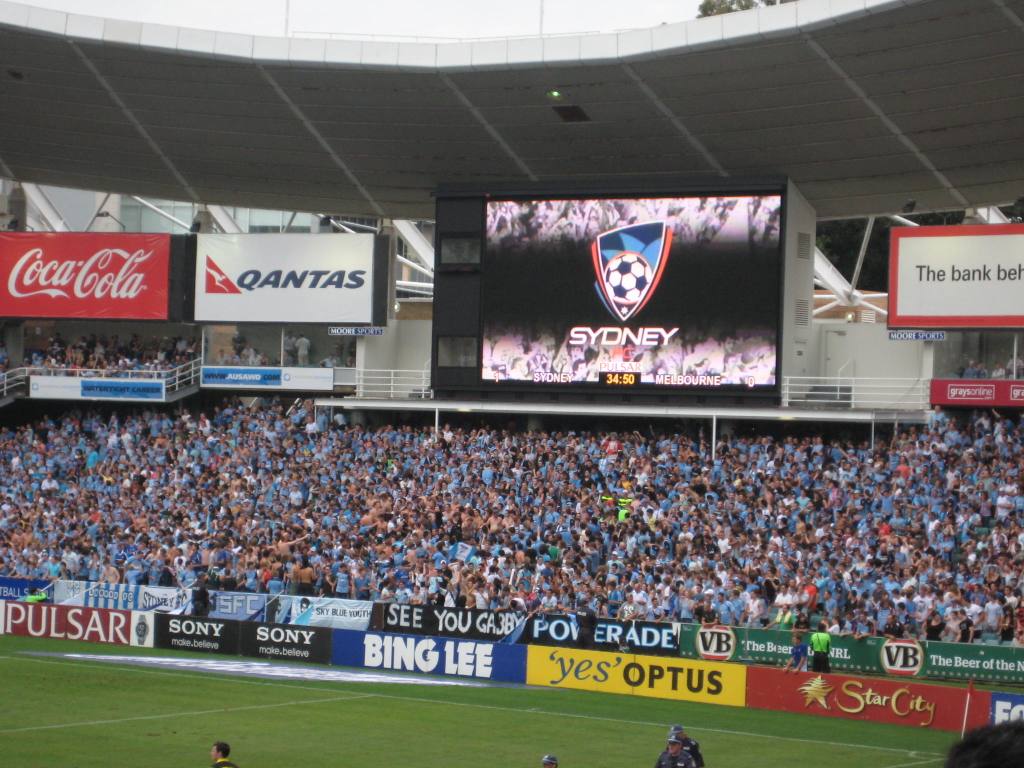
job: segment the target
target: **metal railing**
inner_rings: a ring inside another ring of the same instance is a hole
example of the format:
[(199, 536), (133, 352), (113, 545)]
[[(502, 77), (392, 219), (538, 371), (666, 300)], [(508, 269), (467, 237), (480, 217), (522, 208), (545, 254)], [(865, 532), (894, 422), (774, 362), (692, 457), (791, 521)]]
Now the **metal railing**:
[(16, 368), (0, 374), (0, 399), (10, 397), (21, 393), (21, 390), (27, 385), (28, 379), (28, 375), (25, 368)]
[(165, 372), (167, 375), (165, 381), (165, 392), (169, 394), (188, 387), (197, 386), (200, 384), (202, 363), (200, 358), (195, 358), (189, 362)]
[(925, 379), (893, 378), (822, 377), (783, 377), (782, 405), (834, 409), (924, 410), (930, 407), (929, 381)]
[(423, 370), (356, 369), (355, 392), (356, 397), (369, 398), (402, 399), (432, 399), (432, 393), (430, 387), (430, 370)]
[(26, 366), (20, 370), (24, 371), (26, 375), (89, 378), (101, 378), (163, 380), (169, 381), (180, 374), (181, 370), (194, 368), (197, 372), (200, 365), (200, 358), (195, 358), (189, 362), (175, 368), (134, 370), (70, 368), (39, 366)]

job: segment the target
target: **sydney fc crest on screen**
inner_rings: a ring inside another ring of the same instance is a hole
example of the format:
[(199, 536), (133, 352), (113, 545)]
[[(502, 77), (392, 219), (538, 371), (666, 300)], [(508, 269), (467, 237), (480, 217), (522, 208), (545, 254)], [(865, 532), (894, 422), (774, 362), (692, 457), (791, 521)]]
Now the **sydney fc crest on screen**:
[(654, 294), (668, 261), (672, 232), (664, 222), (651, 222), (614, 229), (598, 235), (592, 246), (593, 260), (596, 276), (595, 289), (609, 312), (619, 321), (625, 321), (641, 310)]

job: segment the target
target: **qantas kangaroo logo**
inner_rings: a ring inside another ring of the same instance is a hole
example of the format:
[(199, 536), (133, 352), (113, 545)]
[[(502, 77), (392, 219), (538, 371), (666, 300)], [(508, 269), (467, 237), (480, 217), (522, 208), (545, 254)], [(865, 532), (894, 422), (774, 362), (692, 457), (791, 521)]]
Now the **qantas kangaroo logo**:
[(207, 294), (241, 294), (241, 290), (237, 286), (209, 256), (206, 256), (205, 263), (205, 289)]

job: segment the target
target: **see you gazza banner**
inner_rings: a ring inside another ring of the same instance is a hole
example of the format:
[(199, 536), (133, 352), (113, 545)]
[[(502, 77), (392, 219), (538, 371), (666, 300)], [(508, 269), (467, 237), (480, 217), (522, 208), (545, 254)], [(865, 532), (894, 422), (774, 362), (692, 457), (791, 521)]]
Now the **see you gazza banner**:
[(195, 293), (195, 321), (260, 322), (372, 323), (374, 236), (370, 234), (281, 234), (227, 235), (198, 234)]
[(496, 641), (514, 637), (524, 626), (526, 615), (513, 611), (498, 611), (379, 603), (374, 605), (369, 628), (376, 630), (409, 634), (467, 638)]
[(168, 319), (168, 278), (170, 247), (170, 235), (107, 233), (6, 233), (0, 233), (0, 316), (28, 318), (63, 318), (163, 320)]

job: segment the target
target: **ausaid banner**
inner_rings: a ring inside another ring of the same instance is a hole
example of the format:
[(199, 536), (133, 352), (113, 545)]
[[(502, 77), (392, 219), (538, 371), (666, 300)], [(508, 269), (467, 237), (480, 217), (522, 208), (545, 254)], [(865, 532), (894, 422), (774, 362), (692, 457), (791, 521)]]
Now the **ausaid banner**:
[(509, 611), (496, 611), (378, 603), (374, 605), (370, 627), (375, 630), (409, 634), (468, 638), (495, 641), (505, 639), (521, 629), (525, 619), (525, 614)]
[(679, 646), (679, 624), (663, 622), (629, 621), (573, 615), (537, 614), (530, 619), (519, 641), (526, 643), (542, 645), (569, 646), (650, 654), (677, 655)]
[(0, 600), (20, 600), (36, 589), (44, 589), (49, 586), (49, 582), (37, 579), (27, 579), (0, 577)]
[(191, 591), (179, 588), (163, 587), (135, 586), (124, 584), (114, 585), (90, 582), (57, 581), (54, 588), (54, 602), (60, 604), (79, 605), (92, 607), (177, 613), (189, 611), (191, 603)]
[(151, 234), (89, 233), (30, 233), (0, 233), (0, 316), (26, 318), (101, 318), (147, 320), (166, 320), (168, 316), (168, 284), (170, 235)]
[(195, 292), (195, 321), (262, 322), (369, 323), (373, 321), (374, 236), (369, 234), (325, 235), (291, 234), (219, 235), (201, 234), (197, 236), (197, 254)]
[(126, 645), (140, 644), (132, 642), (132, 615), (131, 611), (98, 609), (40, 603), (25, 603), (12, 601), (5, 604), (1, 634)]
[(518, 645), (478, 641), (343, 630), (336, 630), (333, 634), (332, 665), (465, 677), (506, 682), (524, 683), (526, 675), (526, 648)]
[(788, 673), (774, 668), (752, 667), (747, 672), (747, 707), (938, 729), (959, 732), (962, 726), (967, 706), (967, 728), (984, 726), (990, 718), (990, 692), (973, 690), (967, 703), (968, 689), (877, 678), (865, 678), (813, 673)]

